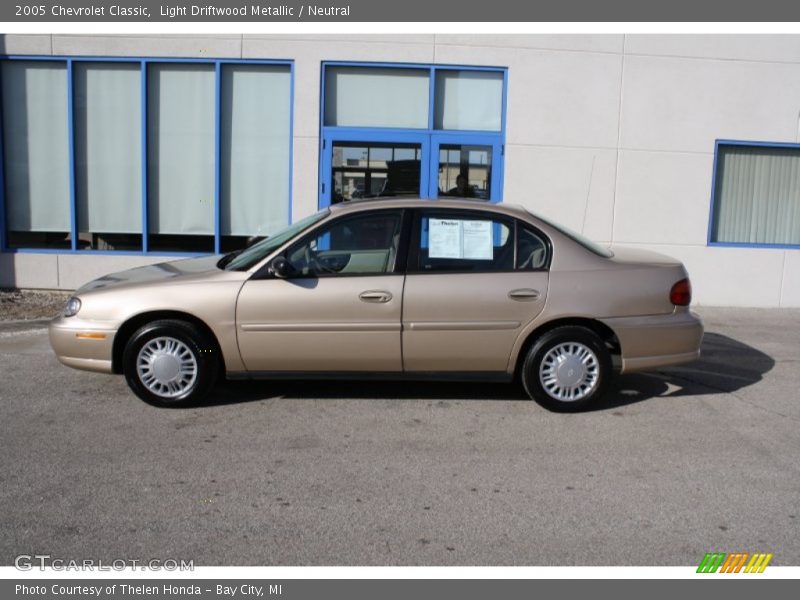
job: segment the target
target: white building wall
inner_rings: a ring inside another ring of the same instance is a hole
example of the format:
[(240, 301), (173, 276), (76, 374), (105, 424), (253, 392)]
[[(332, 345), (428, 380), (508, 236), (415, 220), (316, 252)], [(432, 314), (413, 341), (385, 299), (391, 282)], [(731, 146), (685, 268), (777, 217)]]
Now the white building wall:
[[(602, 242), (650, 248), (683, 259), (691, 275), (697, 304), (737, 306), (800, 306), (800, 250), (707, 247), (714, 141), (723, 138), (797, 143), (800, 108), (800, 36), (724, 35), (470, 35), (414, 35), (76, 36), (1, 36), (3, 54), (102, 55), (294, 59), (295, 63), (293, 214), (296, 219), (316, 210), (318, 190), (320, 66), (326, 60), (376, 61), (505, 66), (509, 68), (508, 108), (504, 198), (551, 217)], [(100, 256), (18, 253), (0, 255), (0, 285), (70, 289), (106, 271), (158, 261), (164, 257)]]

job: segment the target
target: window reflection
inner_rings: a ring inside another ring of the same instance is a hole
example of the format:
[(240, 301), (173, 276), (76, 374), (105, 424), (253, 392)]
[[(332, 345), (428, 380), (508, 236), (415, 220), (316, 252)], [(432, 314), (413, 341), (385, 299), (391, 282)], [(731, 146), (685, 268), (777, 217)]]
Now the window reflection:
[(439, 197), (468, 197), (484, 199), (489, 199), (491, 186), (492, 146), (441, 145), (439, 155)]
[(333, 144), (332, 183), (332, 203), (364, 198), (407, 196), (420, 196), (421, 148), (420, 144), (380, 144), (340, 143)]

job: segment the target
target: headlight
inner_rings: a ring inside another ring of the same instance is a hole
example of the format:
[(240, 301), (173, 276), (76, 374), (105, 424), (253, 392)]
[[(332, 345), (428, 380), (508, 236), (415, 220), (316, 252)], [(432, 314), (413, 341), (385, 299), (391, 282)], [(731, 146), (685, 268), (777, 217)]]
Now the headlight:
[(65, 317), (70, 317), (76, 315), (79, 311), (81, 307), (81, 301), (76, 297), (72, 297), (68, 299), (63, 312)]

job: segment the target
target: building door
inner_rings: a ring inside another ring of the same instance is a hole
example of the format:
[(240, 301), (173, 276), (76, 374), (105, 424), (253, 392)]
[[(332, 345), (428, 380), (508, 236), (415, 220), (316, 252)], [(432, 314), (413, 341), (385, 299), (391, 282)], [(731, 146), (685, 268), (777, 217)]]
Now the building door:
[(495, 202), (500, 202), (502, 190), (502, 170), (495, 167), (503, 153), (503, 144), (494, 136), (451, 134), (398, 134), (375, 136), (354, 132), (349, 137), (341, 134), (323, 138), (320, 198), (322, 207), (357, 199), (419, 196), (423, 198), (468, 197)]
[(502, 170), (494, 169), (503, 151), (503, 144), (494, 136), (451, 134), (438, 134), (432, 136), (431, 152), (432, 162), (428, 196), (432, 198), (451, 197), (470, 197), (496, 202), (500, 201), (502, 188)]
[(414, 196), (419, 194), (421, 181), (421, 145), (406, 143), (381, 143), (335, 142), (332, 148), (331, 182), (332, 203), (364, 198)]
[(435, 65), (357, 63), (333, 61), (323, 65), (319, 186), (319, 208), (355, 199), (412, 195), (427, 198), (462, 196), (493, 202), (501, 202), (503, 178), (503, 145), (505, 137), (506, 69), (496, 67), (462, 67)]
[(320, 207), (347, 201), (368, 198), (415, 197), (427, 197), (429, 188), (430, 140), (428, 135), (397, 133), (380, 137), (362, 132), (340, 132), (323, 138), (320, 181)]

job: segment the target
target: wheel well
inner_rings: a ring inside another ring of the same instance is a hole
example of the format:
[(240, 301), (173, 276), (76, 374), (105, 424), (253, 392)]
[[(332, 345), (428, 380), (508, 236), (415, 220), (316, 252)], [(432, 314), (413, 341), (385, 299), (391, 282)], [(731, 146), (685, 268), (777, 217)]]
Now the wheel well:
[(179, 311), (152, 311), (136, 315), (123, 323), (114, 337), (112, 352), (112, 371), (118, 374), (122, 373), (122, 358), (125, 347), (129, 339), (139, 328), (148, 323), (156, 320), (169, 319), (179, 320), (191, 323), (206, 333), (216, 346), (218, 356), (219, 356), (221, 373), (225, 373), (224, 359), (216, 336), (206, 323), (193, 315)]
[(578, 326), (587, 328), (597, 334), (603, 341), (611, 354), (614, 370), (618, 372), (621, 367), (621, 346), (618, 338), (612, 329), (600, 321), (591, 318), (575, 317), (557, 319), (544, 323), (529, 334), (522, 346), (516, 360), (515, 371), (515, 376), (519, 374), (519, 369), (531, 347), (541, 335), (556, 328), (566, 326)]

